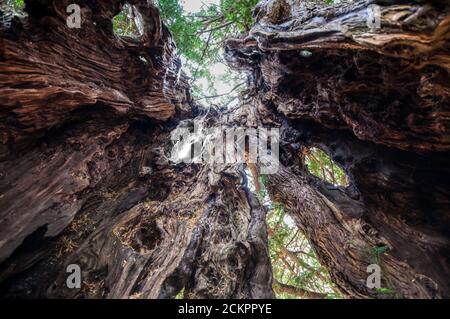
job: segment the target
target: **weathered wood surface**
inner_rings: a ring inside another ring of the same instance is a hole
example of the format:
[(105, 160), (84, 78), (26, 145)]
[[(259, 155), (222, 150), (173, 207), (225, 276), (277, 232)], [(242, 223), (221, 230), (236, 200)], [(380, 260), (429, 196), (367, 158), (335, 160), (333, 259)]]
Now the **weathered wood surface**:
[[(433, 7), (430, 3), (412, 4), (398, 1), (398, 5), (381, 5), (381, 29), (370, 29), (367, 25), (367, 6), (378, 1), (361, 1), (344, 6), (339, 5), (336, 9), (309, 7), (301, 1), (280, 1), (263, 1), (257, 9), (258, 21), (247, 37), (228, 41), (228, 60), (238, 67), (256, 67), (259, 77), (270, 90), (266, 100), (275, 102), (277, 110), (292, 119), (311, 119), (334, 129), (349, 129), (360, 139), (407, 150), (425, 150), (448, 151), (450, 146), (449, 133), (449, 111), (450, 93), (448, 89), (450, 64), (450, 18), (447, 6)], [(279, 22), (270, 18), (284, 8)]]
[[(65, 27), (67, 1), (27, 1), (28, 17), (4, 22), (0, 27), (0, 296), (5, 297), (127, 298), (173, 298), (183, 287), (186, 298), (249, 298), (272, 297), (272, 274), (268, 256), (265, 212), (247, 186), (241, 166), (173, 165), (167, 161), (171, 131), (179, 125), (189, 125), (196, 115), (206, 127), (221, 123), (230, 126), (276, 126), (282, 129), (280, 172), (269, 177), (268, 188), (273, 199), (283, 204), (310, 241), (319, 258), (345, 297), (418, 297), (429, 298), (450, 297), (449, 276), (449, 207), (450, 189), (448, 117), (450, 88), (449, 63), (449, 8), (446, 1), (361, 1), (345, 6), (323, 8), (300, 1), (263, 0), (255, 11), (256, 24), (248, 35), (227, 41), (226, 56), (231, 65), (250, 74), (249, 86), (239, 109), (226, 113), (212, 110), (206, 115), (194, 105), (169, 33), (161, 22), (154, 5), (132, 0), (144, 17), (146, 30), (141, 38), (120, 38), (113, 34), (111, 21), (124, 1), (81, 1), (85, 18), (81, 30), (70, 30)], [(347, 188), (335, 187), (308, 174), (302, 156), (305, 147), (321, 147), (346, 171), (350, 184)], [(367, 266), (374, 262), (373, 247), (388, 246), (388, 251), (381, 256), (382, 286), (390, 289), (389, 295), (366, 287)], [(81, 290), (67, 289), (65, 267), (72, 262), (81, 265), (83, 282)], [(371, 30), (366, 26), (367, 5), (378, 2), (383, 12), (381, 29)]]
[[(160, 20), (158, 10), (146, 1), (128, 1), (137, 7), (143, 18), (145, 29), (144, 35), (138, 38), (118, 37), (113, 32), (111, 19), (119, 12), (122, 1), (78, 1), (82, 8), (82, 28), (67, 29), (65, 8), (71, 1), (26, 1), (27, 17), (4, 21), (0, 28), (1, 41), (0, 70), (0, 293), (1, 297), (130, 298), (173, 298), (183, 287), (185, 296), (193, 298), (251, 298), (272, 297), (270, 265), (265, 230), (265, 213), (245, 187), (242, 172), (235, 167), (224, 174), (211, 172), (207, 166), (174, 166), (166, 160), (171, 147), (170, 133), (182, 119), (193, 118), (196, 110), (170, 34)], [(81, 265), (83, 283), (81, 289), (68, 289), (66, 267), (69, 263)]]
[(150, 20), (145, 29), (145, 34), (140, 39), (120, 38), (114, 35), (112, 28), (112, 19), (119, 11), (120, 2), (97, 1), (95, 5), (88, 1), (80, 2), (82, 9), (82, 24), (80, 29), (69, 29), (66, 25), (67, 14), (66, 8), (70, 1), (57, 1), (44, 7), (48, 12), (43, 13), (37, 2), (30, 1), (28, 19), (14, 18), (11, 22), (11, 27), (2, 29), (1, 95), (2, 111), (2, 144), (14, 144), (29, 136), (36, 137), (38, 133), (59, 125), (71, 117), (71, 113), (78, 109), (100, 104), (128, 117), (146, 116), (153, 119), (164, 121), (186, 111), (189, 95), (186, 82), (181, 72), (181, 63), (174, 55), (175, 47), (167, 30), (161, 25), (157, 8), (140, 5), (142, 11)]
[[(349, 297), (402, 298), (429, 298), (450, 297), (449, 263), (450, 197), (449, 139), (450, 83), (450, 13), (447, 1), (362, 1), (334, 7), (321, 7), (301, 1), (270, 0), (261, 2), (255, 12), (257, 22), (248, 35), (229, 40), (225, 55), (232, 66), (251, 74), (252, 86), (248, 92), (250, 108), (256, 110), (260, 125), (278, 125), (282, 130), (281, 159), (283, 166), (278, 174), (268, 176), (271, 196), (286, 207), (309, 239), (322, 264), (326, 266), (343, 295)], [(312, 146), (325, 150), (348, 173), (350, 184), (347, 188), (333, 186), (310, 175), (304, 164), (303, 149)], [(391, 290), (388, 294), (366, 287), (367, 265), (374, 263), (374, 247), (388, 247), (388, 251), (381, 256), (382, 286)], [(367, 6), (378, 3), (381, 10), (381, 29), (370, 29), (367, 25)]]

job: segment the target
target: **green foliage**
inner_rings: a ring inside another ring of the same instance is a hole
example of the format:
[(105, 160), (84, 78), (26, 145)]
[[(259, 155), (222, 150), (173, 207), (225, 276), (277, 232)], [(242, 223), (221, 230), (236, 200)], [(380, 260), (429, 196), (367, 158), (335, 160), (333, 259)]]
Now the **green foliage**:
[(262, 173), (259, 177), (259, 181), (262, 186), (267, 187), (268, 180), (268, 176), (263, 174)]
[(394, 291), (388, 288), (380, 287), (382, 288), (378, 288), (377, 290), (380, 294), (387, 295), (391, 295), (393, 292)]
[(118, 35), (121, 36), (137, 37), (142, 35), (144, 26), (143, 25), (142, 17), (140, 15), (135, 6), (126, 3), (122, 6), (122, 10), (112, 19), (114, 32)]
[[(191, 85), (196, 98), (205, 98), (204, 94), (205, 91), (211, 95), (206, 98), (216, 97), (217, 93), (214, 83), (217, 79), (213, 75), (211, 71), (211, 67), (218, 63), (223, 63), (223, 45), (226, 38), (233, 34), (241, 32), (248, 31), (253, 23), (252, 11), (259, 0), (221, 0), (220, 5), (214, 5), (204, 6), (197, 14), (187, 14), (178, 0), (158, 0), (157, 4), (160, 10), (162, 18), (168, 27), (172, 34), (180, 54), (185, 58), (184, 68), (192, 79)], [(220, 80), (226, 83), (236, 84), (240, 82), (240, 76), (231, 72), (225, 75)], [(204, 79), (203, 83), (207, 83), (206, 87), (197, 80)]]
[(259, 182), (261, 189), (258, 195), (260, 199), (264, 201), (267, 196), (267, 187), (268, 179), (267, 175), (261, 174), (259, 177)]
[[(371, 257), (372, 261), (370, 262), (377, 264), (383, 271), (383, 267), (382, 256), (389, 250), (388, 246), (384, 245), (379, 245), (381, 246), (376, 246), (372, 247), (371, 252)], [(396, 297), (396, 294), (394, 290), (388, 287), (392, 287), (392, 285), (390, 281), (386, 278), (385, 279), (385, 283), (384, 283), (387, 287), (382, 287), (377, 289), (377, 292), (383, 295), (385, 295), (391, 297)]]
[(260, 0), (222, 0), (220, 6), (220, 11), (224, 16), (226, 21), (231, 22), (238, 31), (242, 32), (249, 31), (254, 22), (252, 14), (253, 9)]
[(157, 3), (161, 13), (161, 17), (167, 25), (172, 34), (179, 51), (190, 61), (200, 63), (202, 59), (204, 42), (197, 34), (202, 25), (201, 21), (195, 16), (189, 16), (185, 14), (182, 7), (177, 0), (158, 0)]
[(179, 291), (179, 292), (175, 297), (175, 299), (184, 299), (184, 287), (183, 289)]
[(113, 18), (113, 28), (116, 34), (122, 36), (134, 36), (138, 34), (137, 28), (134, 22), (130, 17), (126, 15), (124, 11), (121, 11), (120, 13)]
[(25, 4), (24, 0), (6, 0), (4, 4), (6, 10), (8, 10), (14, 13), (14, 14), (23, 15), (24, 13)]
[(377, 246), (373, 248), (374, 253), (379, 256), (381, 255), (388, 250), (388, 247), (384, 245), (382, 246)]
[(252, 11), (259, 0), (221, 0), (220, 5), (212, 5), (204, 8), (198, 13), (194, 15), (189, 15), (185, 13), (178, 0), (158, 0), (157, 4), (161, 12), (162, 17), (174, 37), (176, 43), (181, 54), (192, 62), (200, 63), (204, 63), (205, 59), (212, 59), (217, 58), (217, 55), (226, 37), (233, 33), (248, 31), (253, 23)]
[(258, 194), (257, 194), (260, 199), (263, 200), (264, 200), (265, 196), (266, 196), (266, 192), (264, 190), (260, 190)]
[(374, 263), (379, 264), (381, 263), (381, 258), (384, 253), (388, 250), (388, 247), (384, 245), (382, 246), (376, 246), (372, 248), (372, 258)]
[[(267, 190), (268, 179), (268, 175), (259, 175), (259, 181), (262, 193), (259, 196), (261, 201), (268, 211), (266, 222), (269, 238), (269, 255), (271, 259), (273, 273), (274, 283), (273, 287), (277, 298), (286, 299), (298, 298), (298, 294), (293, 294), (293, 291), (306, 291), (323, 294), (327, 298), (340, 298), (328, 273), (322, 266), (318, 260), (314, 251), (306, 238), (297, 226), (295, 222), (287, 213), (283, 204), (278, 202), (272, 202), (270, 195)], [(249, 179), (250, 182), (255, 179)]]
[(343, 169), (333, 162), (331, 158), (327, 154), (321, 150), (315, 147), (304, 150), (305, 161), (308, 171), (315, 176), (335, 185), (344, 186), (348, 186), (348, 179)]
[(274, 286), (277, 298), (286, 299), (298, 298), (296, 296), (282, 290), (276, 288), (276, 283), (279, 282), (295, 288), (300, 288), (308, 291), (326, 294), (328, 298), (339, 298), (340, 296), (335, 292), (333, 284), (326, 270), (322, 267), (308, 241), (297, 227), (294, 222), (286, 213), (284, 206), (279, 203), (274, 203), (267, 218), (267, 225), (269, 232), (269, 250), (272, 263), (273, 273), (275, 283)]

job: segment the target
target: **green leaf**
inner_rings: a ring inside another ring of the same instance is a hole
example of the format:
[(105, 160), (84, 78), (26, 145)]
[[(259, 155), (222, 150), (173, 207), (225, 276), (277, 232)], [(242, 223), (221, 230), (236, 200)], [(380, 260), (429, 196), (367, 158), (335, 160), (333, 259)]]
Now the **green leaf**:
[(380, 288), (378, 288), (377, 290), (380, 294), (389, 295), (387, 294), (391, 294), (394, 292), (391, 289), (382, 287)]

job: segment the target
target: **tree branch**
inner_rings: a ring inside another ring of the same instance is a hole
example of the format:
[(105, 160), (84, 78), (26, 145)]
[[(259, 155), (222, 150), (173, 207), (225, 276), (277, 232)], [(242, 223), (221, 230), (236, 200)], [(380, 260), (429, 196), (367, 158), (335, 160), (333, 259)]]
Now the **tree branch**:
[(274, 290), (278, 293), (287, 293), (301, 298), (310, 299), (325, 299), (327, 296), (327, 294), (320, 293), (306, 290), (299, 287), (296, 287), (284, 284), (275, 279), (274, 280)]

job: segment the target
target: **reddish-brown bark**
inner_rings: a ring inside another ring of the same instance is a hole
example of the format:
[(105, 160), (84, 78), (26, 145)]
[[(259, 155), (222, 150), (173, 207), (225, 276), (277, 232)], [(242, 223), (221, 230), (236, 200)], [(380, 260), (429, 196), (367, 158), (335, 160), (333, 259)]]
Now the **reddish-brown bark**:
[[(170, 164), (166, 159), (171, 146), (170, 133), (182, 119), (193, 118), (196, 110), (170, 34), (161, 22), (157, 8), (145, 1), (132, 1), (143, 17), (145, 32), (140, 38), (119, 37), (114, 34), (111, 21), (124, 1), (79, 1), (82, 11), (82, 28), (67, 29), (65, 8), (72, 1), (26, 1), (27, 18), (7, 18), (0, 26), (1, 53), (0, 58), (0, 289), (2, 297), (129, 298), (173, 298), (183, 287), (187, 298), (250, 298), (273, 297), (264, 220), (265, 212), (244, 186), (242, 173), (234, 168), (224, 174), (211, 172), (208, 167)], [(81, 265), (83, 283), (81, 289), (68, 289), (66, 267), (69, 263)]]
[[(256, 11), (257, 23), (247, 36), (228, 41), (226, 55), (231, 64), (252, 74), (251, 107), (257, 109), (260, 122), (265, 125), (278, 125), (282, 130), (282, 167), (277, 174), (268, 176), (270, 193), (275, 200), (283, 204), (309, 239), (323, 265), (327, 267), (343, 295), (349, 297), (372, 297), (437, 298), (450, 296), (449, 267), (449, 169), (448, 165), (450, 93), (450, 10), (445, 2), (378, 3), (381, 9), (381, 29), (370, 30), (366, 23), (368, 2), (363, 1), (325, 8), (299, 1), (274, 0), (261, 2)], [(350, 185), (346, 188), (333, 186), (310, 175), (303, 162), (304, 149), (315, 146), (324, 150), (348, 173)], [(369, 289), (366, 285), (367, 265), (378, 262), (382, 269), (382, 286), (390, 290)], [(374, 255), (377, 246), (387, 248), (380, 258)]]
[[(281, 128), (281, 169), (268, 177), (268, 189), (274, 201), (282, 203), (309, 240), (321, 262), (345, 297), (413, 297), (429, 298), (450, 297), (449, 272), (449, 148), (448, 119), (450, 100), (450, 13), (446, 1), (400, 1), (396, 4), (380, 4), (383, 14), (381, 30), (369, 30), (366, 24), (367, 2), (324, 8), (298, 0), (263, 0), (255, 11), (256, 24), (247, 36), (228, 40), (225, 54), (231, 66), (249, 73), (249, 86), (239, 108), (228, 113), (212, 110), (206, 114), (193, 103), (168, 29), (161, 23), (157, 9), (146, 1), (128, 0), (140, 10), (145, 22), (145, 34), (140, 38), (116, 37), (111, 21), (125, 1), (79, 1), (84, 18), (82, 29), (68, 29), (65, 23), (67, 1), (26, 1), (28, 17), (7, 19), (0, 24), (0, 293), (1, 297), (131, 298), (173, 298), (182, 288), (188, 298), (273, 298), (264, 209), (247, 186), (247, 177), (241, 166), (173, 165), (167, 161), (171, 131), (178, 126), (191, 126), (195, 116), (207, 127), (222, 123), (231, 126), (275, 126)], [(336, 187), (309, 175), (302, 160), (303, 149), (313, 146), (323, 149), (347, 172), (349, 187)], [(367, 266), (376, 261), (382, 268), (382, 285), (389, 293), (366, 287)], [(65, 284), (67, 264), (81, 265), (83, 282), (82, 289), (68, 289)], [(375, 247), (388, 248), (381, 256), (373, 256)]]

